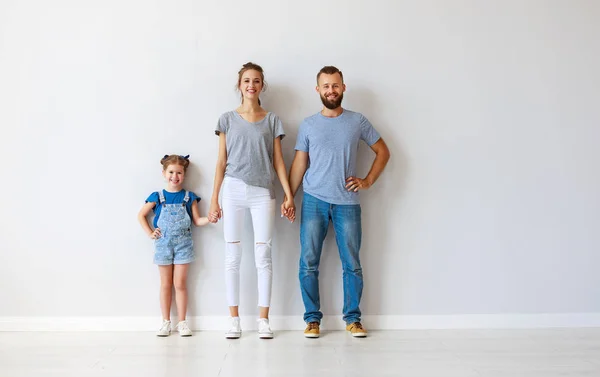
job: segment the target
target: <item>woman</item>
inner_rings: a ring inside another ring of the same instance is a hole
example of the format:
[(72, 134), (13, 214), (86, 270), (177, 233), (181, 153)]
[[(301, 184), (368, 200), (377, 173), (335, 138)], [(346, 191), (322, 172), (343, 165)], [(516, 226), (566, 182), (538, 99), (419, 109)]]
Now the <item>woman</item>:
[[(282, 153), (281, 141), (285, 135), (282, 124), (277, 115), (262, 108), (259, 95), (265, 88), (263, 68), (253, 63), (246, 63), (238, 73), (237, 89), (241, 92), (241, 104), (237, 109), (224, 113), (219, 119), (215, 132), (219, 137), (219, 153), (216, 168), (213, 193), (209, 211), (209, 220), (216, 223), (222, 216), (224, 223), (224, 236), (226, 244), (226, 256), (225, 261), (227, 298), (233, 327), (226, 333), (226, 338), (240, 338), (241, 332), (239, 313), (239, 273), (242, 249), (241, 240), (246, 209), (250, 209), (254, 232), (254, 249), (258, 280), (258, 304), (259, 308), (258, 333), (260, 338), (272, 338), (273, 334), (270, 328), (268, 317), (271, 296), (272, 276), (271, 246), (273, 225), (275, 217), (275, 197), (273, 189), (275, 173), (280, 181), (285, 193), (285, 200), (281, 207), (281, 214), (291, 221), (295, 220), (295, 207), (288, 180)], [(223, 184), (222, 209), (219, 205), (219, 194)]]

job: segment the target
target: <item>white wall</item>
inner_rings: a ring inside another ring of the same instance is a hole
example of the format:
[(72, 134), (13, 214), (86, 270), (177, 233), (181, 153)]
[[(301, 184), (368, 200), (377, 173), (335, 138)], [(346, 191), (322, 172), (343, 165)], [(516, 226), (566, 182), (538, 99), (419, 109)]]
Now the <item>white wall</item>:
[[(242, 63), (253, 61), (263, 65), (269, 86), (262, 103), (282, 117), (288, 135), (283, 144), (288, 168), (300, 120), (320, 109), (320, 100), (314, 91), (315, 75), (323, 65), (334, 64), (343, 70), (348, 86), (344, 106), (364, 113), (384, 136), (393, 157), (378, 183), (362, 195), (364, 231), (363, 264), (366, 280), (362, 306), (363, 314), (391, 316), (560, 313), (600, 313), (600, 198), (600, 149), (600, 70), (600, 3), (592, 0), (552, 1), (448, 1), (346, 0), (286, 2), (277, 0), (204, 2), (187, 0), (150, 2), (138, 0), (73, 1), (0, 1), (0, 156), (4, 170), (0, 192), (0, 317), (158, 317), (158, 270), (152, 263), (152, 242), (142, 232), (135, 217), (147, 194), (163, 186), (159, 158), (166, 153), (192, 154), (187, 187), (202, 196), (201, 211), (207, 213), (218, 143), (213, 131), (218, 115), (237, 106), (236, 74)], [(198, 259), (190, 273), (191, 316), (225, 316), (222, 224), (194, 230)], [(273, 315), (300, 318), (303, 311), (297, 279), (299, 223), (280, 221), (275, 226)], [(322, 261), (321, 291), (324, 313), (335, 316), (342, 311), (341, 268), (331, 229)], [(255, 275), (251, 248), (244, 250), (242, 314), (256, 313)], [(361, 149), (361, 170), (365, 175), (374, 155), (365, 147)], [(277, 184), (278, 202), (283, 197)]]

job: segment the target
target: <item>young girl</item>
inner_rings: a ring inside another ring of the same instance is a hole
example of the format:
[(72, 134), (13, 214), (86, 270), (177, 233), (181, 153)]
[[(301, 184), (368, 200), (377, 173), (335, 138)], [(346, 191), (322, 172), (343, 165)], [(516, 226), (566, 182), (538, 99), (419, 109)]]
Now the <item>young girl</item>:
[[(245, 213), (249, 208), (253, 221), (255, 262), (258, 278), (258, 304), (259, 308), (258, 331), (259, 338), (272, 338), (273, 334), (270, 328), (268, 317), (271, 297), (272, 277), (272, 262), (271, 255), (272, 233), (275, 214), (275, 197), (272, 182), (277, 175), (287, 197), (281, 207), (281, 214), (291, 221), (295, 219), (295, 207), (289, 185), (282, 153), (281, 140), (285, 135), (279, 117), (261, 107), (259, 95), (264, 88), (264, 76), (262, 67), (252, 63), (246, 63), (238, 73), (237, 88), (241, 92), (242, 102), (238, 108), (221, 115), (215, 131), (219, 138), (219, 151), (215, 175), (214, 188), (209, 213), (210, 222), (215, 222), (223, 216), (224, 222), (226, 284), (227, 298), (232, 324), (230, 329), (226, 334), (226, 338), (239, 338), (241, 334), (240, 320), (238, 311), (240, 281), (239, 276), (242, 248), (241, 242)], [(223, 184), (223, 210), (219, 204), (219, 194)]]
[[(154, 263), (158, 265), (161, 279), (160, 296), (160, 303), (163, 319), (162, 325), (156, 335), (163, 337), (170, 335), (171, 329), (170, 314), (172, 291), (173, 286), (175, 287), (177, 311), (179, 319), (177, 326), (180, 336), (191, 336), (192, 332), (186, 323), (187, 293), (186, 283), (189, 264), (194, 260), (193, 243), (191, 233), (191, 224), (198, 226), (204, 226), (209, 222), (207, 217), (201, 217), (197, 203), (201, 199), (192, 192), (185, 191), (182, 187), (189, 162), (189, 156), (165, 155), (160, 161), (163, 167), (163, 175), (168, 183), (166, 189), (150, 194), (138, 215), (138, 219), (146, 234), (155, 241)], [(147, 215), (154, 209), (153, 230), (147, 220)]]

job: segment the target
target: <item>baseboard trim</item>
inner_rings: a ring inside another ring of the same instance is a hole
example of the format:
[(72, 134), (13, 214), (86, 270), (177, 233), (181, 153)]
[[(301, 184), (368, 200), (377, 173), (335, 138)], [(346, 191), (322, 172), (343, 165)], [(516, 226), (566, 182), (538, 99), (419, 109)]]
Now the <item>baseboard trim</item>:
[[(369, 315), (363, 316), (363, 323), (369, 330), (464, 329), (493, 329), (506, 328), (523, 329), (548, 328), (600, 327), (600, 313), (550, 313), (546, 314), (507, 314), (475, 315)], [(160, 317), (0, 317), (0, 331), (155, 331), (160, 323)], [(227, 316), (196, 316), (187, 318), (192, 329), (202, 331), (225, 331), (229, 325)], [(305, 325), (301, 316), (271, 316), (271, 327), (275, 330), (303, 330)], [(340, 316), (325, 316), (320, 327), (325, 330), (344, 330), (344, 324)], [(249, 330), (256, 330), (256, 318), (251, 316), (241, 316), (242, 328)]]

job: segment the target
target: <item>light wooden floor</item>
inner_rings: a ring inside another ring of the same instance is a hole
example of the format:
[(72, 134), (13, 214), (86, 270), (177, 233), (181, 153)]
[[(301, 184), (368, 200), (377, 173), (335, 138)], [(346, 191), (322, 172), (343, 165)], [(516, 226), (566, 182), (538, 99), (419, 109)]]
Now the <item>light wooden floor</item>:
[(245, 376), (376, 377), (380, 376), (433, 377), (502, 377), (519, 376), (534, 377), (579, 376), (600, 377), (600, 328), (592, 329), (502, 330), (373, 331), (367, 339), (354, 339), (344, 332), (325, 332), (320, 339), (305, 339), (300, 331), (277, 332), (274, 340), (259, 340), (254, 332), (246, 332), (240, 340), (225, 340), (221, 332), (196, 332), (192, 338), (180, 338), (175, 332), (170, 338), (157, 338), (151, 333), (140, 332), (100, 333), (28, 333), (8, 332), (0, 333), (0, 377), (89, 376), (140, 376), (144, 377), (165, 376), (179, 377), (192, 376)]

